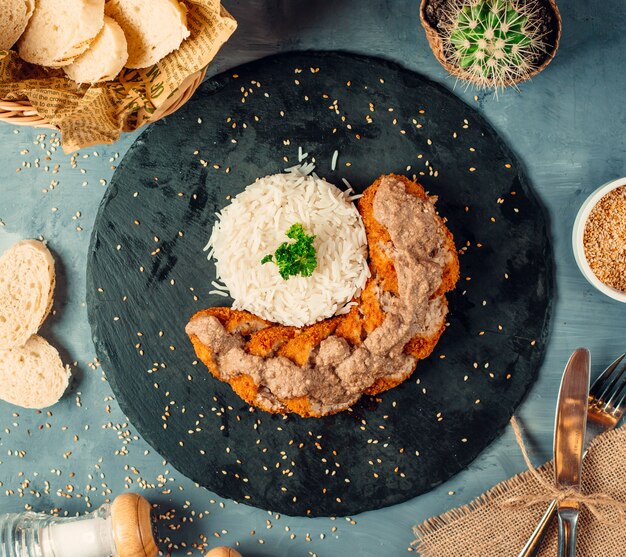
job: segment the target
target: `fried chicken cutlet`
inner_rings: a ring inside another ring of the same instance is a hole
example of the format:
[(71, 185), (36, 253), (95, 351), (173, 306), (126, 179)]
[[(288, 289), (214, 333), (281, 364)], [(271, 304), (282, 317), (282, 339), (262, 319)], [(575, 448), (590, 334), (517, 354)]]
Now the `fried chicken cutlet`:
[(237, 394), (250, 404), (272, 413), (295, 413), (305, 417), (319, 417), (347, 409), (364, 394), (374, 395), (397, 386), (411, 375), (417, 362), (431, 354), (445, 328), (447, 309), (446, 293), (454, 288), (459, 276), (459, 263), (452, 235), (435, 211), (435, 199), (428, 196), (421, 185), (402, 176), (383, 175), (366, 189), (358, 204), (367, 235), (371, 276), (348, 314), (334, 317), (300, 328), (278, 325), (246, 312), (223, 307), (209, 308), (194, 314), (186, 329), (198, 357), (215, 377), (230, 384)]

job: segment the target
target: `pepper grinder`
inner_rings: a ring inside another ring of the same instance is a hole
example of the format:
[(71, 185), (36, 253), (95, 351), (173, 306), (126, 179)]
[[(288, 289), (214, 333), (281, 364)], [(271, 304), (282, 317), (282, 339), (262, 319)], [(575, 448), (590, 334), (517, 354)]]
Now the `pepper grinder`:
[(138, 494), (127, 493), (119, 496), (111, 503), (104, 504), (94, 512), (78, 517), (60, 518), (38, 513), (29, 512), (0, 515), (0, 557), (156, 557), (158, 550), (154, 534), (150, 503)]

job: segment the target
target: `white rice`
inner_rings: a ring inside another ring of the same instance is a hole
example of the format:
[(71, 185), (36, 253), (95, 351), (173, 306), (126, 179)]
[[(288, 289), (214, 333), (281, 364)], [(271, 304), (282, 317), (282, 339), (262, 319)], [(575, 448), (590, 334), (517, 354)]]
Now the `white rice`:
[(224, 297), (228, 297), (228, 293), (222, 290), (215, 289), (210, 291), (209, 290), (209, 294), (214, 295), (218, 295)]
[[(348, 313), (354, 297), (359, 295), (370, 273), (367, 263), (367, 241), (362, 220), (348, 193), (344, 192), (322, 179), (309, 175), (316, 165), (306, 162), (302, 167), (291, 168), (288, 172), (259, 179), (234, 198), (219, 214), (206, 249), (215, 261), (217, 280), (225, 285), (234, 301), (233, 309), (246, 310), (273, 322), (300, 327), (339, 314)], [(284, 281), (274, 263), (260, 264), (263, 257), (274, 252), (287, 239), (286, 232), (294, 223), (301, 223), (308, 234), (316, 235), (317, 266), (311, 277), (293, 276)], [(223, 286), (214, 281), (215, 293), (223, 294)]]
[(349, 196), (346, 198), (350, 201), (355, 201), (359, 199), (364, 195), (362, 194), (355, 194), (355, 193), (351, 185), (347, 179), (343, 178), (342, 177), (342, 181), (346, 187), (345, 193)]

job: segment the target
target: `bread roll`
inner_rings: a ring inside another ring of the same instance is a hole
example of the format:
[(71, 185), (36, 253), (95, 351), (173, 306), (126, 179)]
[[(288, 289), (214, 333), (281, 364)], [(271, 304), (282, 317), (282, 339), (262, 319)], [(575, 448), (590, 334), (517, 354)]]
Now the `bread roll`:
[(24, 31), (33, 13), (35, 0), (3, 0), (1, 5), (0, 24), (0, 50), (8, 50), (16, 43)]
[(68, 386), (69, 378), (69, 372), (63, 365), (57, 350), (44, 339), (38, 335), (34, 335), (27, 340), (25, 345), (0, 352), (0, 399), (25, 408), (45, 408), (54, 404), (59, 400)]
[(106, 6), (106, 14), (116, 20), (122, 28), (128, 42), (128, 49), (129, 57), (125, 67), (136, 69), (150, 67), (179, 47), (183, 40), (190, 35), (189, 31), (186, 26), (187, 20), (185, 6), (176, 0), (110, 0)]
[(105, 16), (103, 28), (87, 51), (81, 55), (71, 64), (63, 69), (67, 76), (78, 83), (95, 83), (103, 81), (109, 81), (115, 78), (125, 65), (128, 59), (127, 42), (124, 33), (118, 23), (110, 17)]
[(17, 243), (0, 257), (0, 349), (8, 349), (24, 345), (31, 335), (37, 332), (52, 307), (55, 279), (54, 259), (43, 243), (33, 240), (26, 240)]
[(35, 9), (24, 33), (18, 43), (18, 53), (23, 60), (32, 63), (50, 67), (62, 67), (70, 64), (89, 47), (102, 28), (104, 15), (104, 0), (35, 0)]

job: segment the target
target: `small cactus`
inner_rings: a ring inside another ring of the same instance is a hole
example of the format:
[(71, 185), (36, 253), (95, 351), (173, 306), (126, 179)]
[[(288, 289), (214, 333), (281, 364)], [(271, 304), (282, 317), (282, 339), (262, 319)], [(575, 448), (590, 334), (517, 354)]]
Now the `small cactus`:
[(449, 4), (449, 10), (443, 28), (444, 51), (447, 58), (468, 76), (469, 80), (482, 87), (500, 89), (517, 81), (528, 78), (537, 67), (537, 61), (545, 50), (540, 8), (536, 0), (452, 0)]

